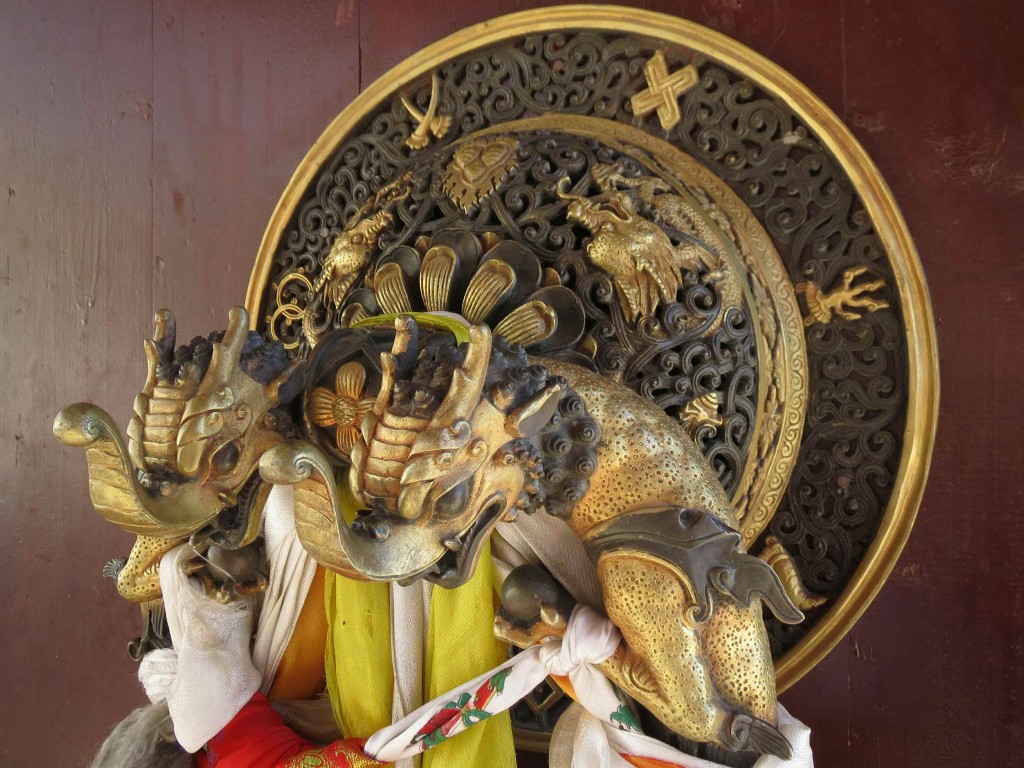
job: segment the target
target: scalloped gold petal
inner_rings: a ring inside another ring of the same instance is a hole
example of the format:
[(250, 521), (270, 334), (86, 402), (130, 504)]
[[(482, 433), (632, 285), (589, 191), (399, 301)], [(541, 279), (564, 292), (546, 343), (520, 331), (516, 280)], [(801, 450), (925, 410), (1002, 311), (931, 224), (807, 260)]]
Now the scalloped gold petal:
[(343, 427), (339, 425), (335, 432), (335, 440), (339, 451), (347, 457), (350, 455), (353, 446), (359, 434), (358, 429), (352, 426)]
[(310, 416), (315, 424), (322, 427), (337, 426), (334, 409), (339, 396), (324, 387), (318, 387), (313, 390), (310, 399)]
[(425, 306), (428, 311), (446, 311), (448, 303), (452, 280), (454, 276), (457, 259), (455, 252), (448, 246), (439, 245), (429, 249), (422, 259), (420, 271), (420, 291)]
[(472, 278), (466, 292), (463, 303), (463, 316), (471, 323), (480, 324), (496, 305), (515, 285), (516, 276), (511, 266), (498, 259), (491, 259), (480, 266)]
[(494, 336), (504, 336), (509, 342), (526, 346), (542, 341), (550, 337), (557, 328), (557, 317), (552, 308), (543, 302), (535, 300), (518, 307), (501, 321), (494, 329)]
[(335, 390), (337, 395), (356, 400), (362, 397), (365, 387), (367, 375), (365, 368), (362, 364), (355, 361), (346, 363), (339, 368), (335, 377)]
[(384, 314), (398, 314), (412, 312), (412, 306), (405, 286), (403, 274), (398, 264), (394, 263), (389, 263), (380, 268), (376, 274), (376, 285), (375, 292), (380, 308)]

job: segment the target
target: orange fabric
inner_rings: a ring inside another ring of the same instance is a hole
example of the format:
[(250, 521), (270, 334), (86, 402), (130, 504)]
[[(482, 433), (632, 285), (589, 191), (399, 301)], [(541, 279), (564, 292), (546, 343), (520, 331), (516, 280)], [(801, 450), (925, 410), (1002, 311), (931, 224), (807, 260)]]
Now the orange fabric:
[(639, 757), (622, 754), (621, 756), (628, 762), (637, 768), (678, 768), (678, 764), (670, 763), (651, 758)]
[(555, 682), (567, 695), (575, 701), (578, 701), (573, 685), (567, 676), (560, 676), (552, 675), (551, 680)]
[(328, 625), (326, 616), (324, 590), (325, 572), (323, 567), (317, 566), (310, 588), (297, 620), (294, 631), (276, 672), (274, 681), (268, 694), (270, 700), (294, 700), (315, 698), (323, 692), (326, 684), (324, 660), (326, 647)]

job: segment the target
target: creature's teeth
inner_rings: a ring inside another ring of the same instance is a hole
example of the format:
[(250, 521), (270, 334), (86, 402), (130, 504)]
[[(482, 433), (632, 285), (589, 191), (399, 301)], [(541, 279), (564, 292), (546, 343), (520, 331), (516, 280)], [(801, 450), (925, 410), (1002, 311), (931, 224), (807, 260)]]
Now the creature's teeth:
[(442, 543), (447, 549), (453, 552), (460, 552), (463, 546), (461, 541), (454, 537), (448, 537), (443, 540)]

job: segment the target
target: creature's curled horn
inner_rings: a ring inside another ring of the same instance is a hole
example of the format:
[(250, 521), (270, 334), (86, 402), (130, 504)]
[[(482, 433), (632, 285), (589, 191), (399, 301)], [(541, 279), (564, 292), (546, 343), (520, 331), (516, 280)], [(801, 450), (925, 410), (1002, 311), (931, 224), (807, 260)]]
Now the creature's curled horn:
[(153, 337), (144, 343), (147, 360), (147, 375), (143, 390), (136, 398), (127, 447), (111, 417), (92, 404), (80, 403), (63, 409), (54, 422), (54, 433), (63, 443), (86, 448), (92, 502), (104, 518), (128, 532), (151, 537), (178, 538), (200, 529), (241, 498), (248, 506), (238, 518), (247, 526), (258, 531), (259, 501), (265, 498), (251, 487), (260, 455), (283, 439), (278, 430), (288, 419), (268, 414), (280, 404), (283, 388), (301, 372), (303, 363), (289, 363), (278, 342), (266, 342), (248, 331), (249, 316), (241, 306), (230, 309), (228, 330), (175, 349), (176, 324), (172, 312), (163, 309), (155, 314)]

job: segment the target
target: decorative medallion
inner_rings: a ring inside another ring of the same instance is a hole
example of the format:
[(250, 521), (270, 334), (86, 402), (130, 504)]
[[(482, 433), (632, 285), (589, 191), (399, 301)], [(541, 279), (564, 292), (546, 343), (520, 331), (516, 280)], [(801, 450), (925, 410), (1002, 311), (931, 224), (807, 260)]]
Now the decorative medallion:
[(504, 180), (515, 165), (518, 142), (513, 137), (496, 137), (488, 140), (467, 142), (458, 148), (444, 173), (442, 188), (445, 194), (457, 205), (466, 210), (475, 205), (484, 197), (498, 190)]
[[(654, 402), (692, 437), (730, 498), (743, 548), (779, 577), (787, 596), (807, 617), (795, 625), (764, 614), (780, 690), (808, 671), (847, 631), (883, 583), (910, 530), (925, 481), (934, 433), (938, 385), (931, 309), (918, 259), (897, 207), (871, 162), (837, 117), (785, 72), (726, 37), (676, 18), (631, 9), (574, 6), (525, 12), (464, 30), (402, 63), (365, 91), (317, 140), (273, 215), (252, 275), (246, 304), (259, 329), (282, 341), (292, 357), (320, 354), (323, 335), (384, 314), (454, 312), (545, 359), (580, 364)], [(366, 371), (352, 362), (310, 391), (312, 420), (344, 458), (357, 433)], [(515, 713), (524, 729), (546, 730), (562, 703), (547, 689)]]

